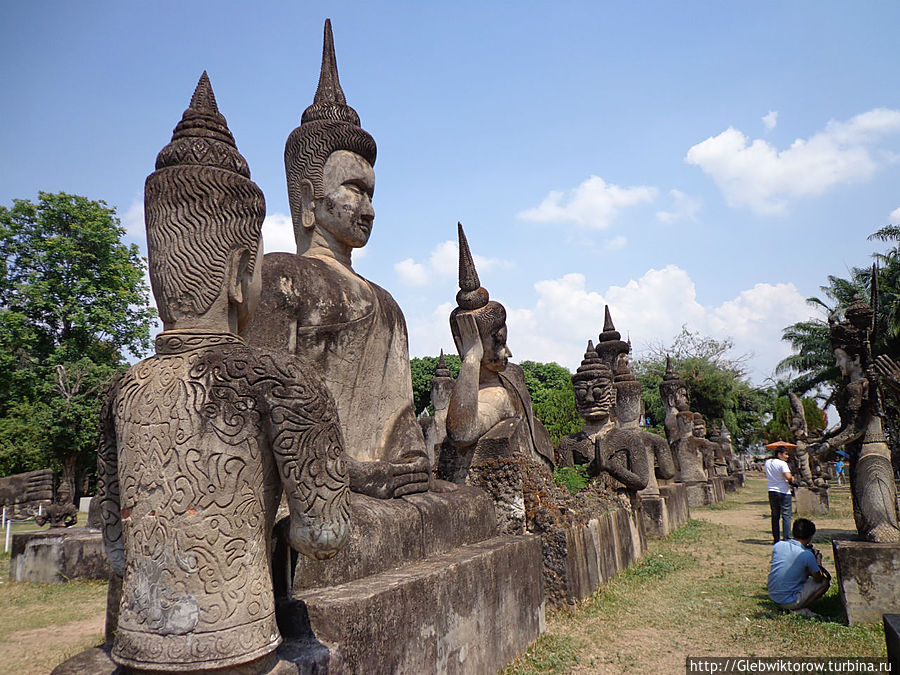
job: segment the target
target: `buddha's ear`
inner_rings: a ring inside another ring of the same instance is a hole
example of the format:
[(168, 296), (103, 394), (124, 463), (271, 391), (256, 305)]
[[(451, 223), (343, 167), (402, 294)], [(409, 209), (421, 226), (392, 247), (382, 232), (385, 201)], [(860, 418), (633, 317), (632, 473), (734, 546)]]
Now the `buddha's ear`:
[[(252, 278), (252, 273), (250, 269), (250, 262), (252, 257), (250, 251), (245, 248), (241, 248), (232, 252), (229, 261), (229, 268), (227, 278), (229, 302), (234, 305), (239, 305), (245, 302), (247, 298), (247, 290)], [(257, 264), (262, 263), (258, 259)]]
[(315, 225), (315, 209), (314, 188), (312, 182), (308, 179), (304, 178), (299, 181), (298, 190), (300, 198), (301, 216), (301, 224), (304, 229), (311, 230)]

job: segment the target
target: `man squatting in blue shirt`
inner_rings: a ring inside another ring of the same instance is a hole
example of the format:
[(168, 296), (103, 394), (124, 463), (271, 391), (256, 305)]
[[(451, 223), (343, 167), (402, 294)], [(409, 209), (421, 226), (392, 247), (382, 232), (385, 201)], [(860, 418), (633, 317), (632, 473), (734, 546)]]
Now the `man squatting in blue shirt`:
[(768, 593), (770, 598), (778, 607), (795, 612), (809, 618), (816, 618), (815, 614), (806, 608), (828, 590), (831, 577), (822, 565), (822, 554), (811, 546), (811, 540), (817, 528), (813, 522), (804, 518), (799, 518), (793, 524), (792, 531), (793, 539), (776, 542), (773, 546), (770, 571), (768, 579)]

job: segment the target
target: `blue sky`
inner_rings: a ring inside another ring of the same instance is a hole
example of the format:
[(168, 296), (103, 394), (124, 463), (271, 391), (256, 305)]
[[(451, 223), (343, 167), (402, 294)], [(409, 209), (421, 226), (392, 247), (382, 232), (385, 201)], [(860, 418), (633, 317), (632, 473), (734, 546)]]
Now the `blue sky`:
[(753, 352), (751, 377), (760, 383), (790, 350), (779, 339), (782, 327), (812, 314), (805, 301), (831, 273), (841, 275), (880, 248), (865, 237), (888, 222), (900, 223), (900, 92), (894, 75), (900, 60), (900, 3), (775, 2), (255, 3), (6, 2), (0, 9), (0, 86), (5, 95), (0, 115), (0, 204), (60, 189), (116, 204), (131, 239), (143, 246), (142, 187), (160, 149), (167, 143), (203, 69), (208, 71), (220, 107), (267, 201), (266, 250), (292, 249), (283, 165), (283, 143), (312, 98), (318, 76), (323, 18), (331, 16), (343, 91), (379, 145), (374, 234), (353, 267), (393, 293), (408, 319), (411, 356), (454, 350), (447, 323), (456, 289), (455, 223), (463, 221), (485, 287), (508, 308), (513, 360), (553, 360), (573, 369), (602, 328), (603, 304), (609, 302), (617, 326), (640, 353), (650, 343), (668, 343), (682, 327), (735, 341), (737, 352)]

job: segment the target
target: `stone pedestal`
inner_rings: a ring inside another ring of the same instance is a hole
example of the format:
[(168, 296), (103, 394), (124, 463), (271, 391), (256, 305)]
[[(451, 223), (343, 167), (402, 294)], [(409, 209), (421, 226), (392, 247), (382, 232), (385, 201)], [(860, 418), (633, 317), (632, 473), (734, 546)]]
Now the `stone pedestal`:
[(795, 511), (798, 516), (806, 517), (827, 515), (829, 511), (828, 487), (822, 487), (816, 488), (798, 487), (793, 502), (795, 507)]
[(668, 521), (670, 529), (669, 533), (679, 528), (685, 524), (690, 520), (690, 509), (686, 485), (678, 482), (665, 485), (660, 485), (660, 496), (665, 499), (668, 516)]
[(37, 583), (61, 583), (70, 579), (81, 578), (107, 580), (111, 572), (104, 548), (100, 531), (87, 528), (53, 528), (45, 531), (13, 535), (9, 573), (10, 580)]
[(725, 492), (724, 479), (721, 477), (714, 477), (707, 480), (706, 493), (707, 505), (712, 505), (720, 503), (725, 500)]
[(669, 522), (669, 516), (665, 498), (661, 497), (644, 497), (641, 501), (641, 511), (644, 530), (647, 537), (654, 539), (660, 539), (665, 537), (672, 529)]
[(724, 492), (736, 492), (739, 487), (739, 483), (737, 479), (732, 476), (724, 477), (723, 480)]
[(846, 610), (849, 624), (881, 622), (883, 613), (900, 613), (900, 544), (866, 542), (847, 539), (834, 539), (832, 543), (841, 598)]
[(739, 487), (744, 487), (745, 483), (745, 473), (742, 471), (737, 471), (732, 474), (732, 478), (736, 479)]

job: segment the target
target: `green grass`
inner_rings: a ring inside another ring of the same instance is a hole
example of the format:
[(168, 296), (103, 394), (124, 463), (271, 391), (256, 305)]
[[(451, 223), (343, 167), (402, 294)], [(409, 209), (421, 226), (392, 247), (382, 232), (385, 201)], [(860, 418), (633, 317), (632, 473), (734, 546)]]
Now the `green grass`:
[(581, 660), (579, 655), (584, 646), (582, 640), (569, 636), (558, 636), (545, 633), (532, 644), (525, 654), (501, 671), (501, 675), (529, 675), (548, 674), (555, 675), (569, 672), (572, 666), (579, 664)]

